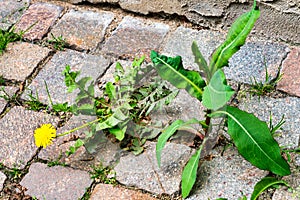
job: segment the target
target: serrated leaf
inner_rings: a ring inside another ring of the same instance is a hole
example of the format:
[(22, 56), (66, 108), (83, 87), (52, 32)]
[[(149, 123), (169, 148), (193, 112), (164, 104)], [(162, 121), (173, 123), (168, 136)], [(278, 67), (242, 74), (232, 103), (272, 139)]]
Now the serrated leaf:
[(75, 108), (76, 112), (77, 112), (84, 115), (95, 115), (96, 113), (95, 107), (91, 104), (83, 104)]
[(184, 167), (182, 175), (181, 189), (182, 197), (185, 198), (187, 197), (192, 189), (197, 177), (197, 171), (201, 153), (202, 150), (204, 145), (203, 145), (205, 141), (204, 140), (202, 144), (200, 147), (192, 156), (189, 160), (185, 167)]
[(240, 154), (253, 165), (263, 170), (268, 170), (275, 174), (282, 176), (288, 175), (291, 173), (290, 168), (287, 162), (282, 158), (279, 146), (278, 144), (272, 136), (268, 127), (266, 123), (260, 120), (252, 114), (240, 110), (234, 107), (228, 106), (224, 112), (220, 110), (213, 113), (217, 115), (222, 114), (226, 114), (228, 117), (228, 133), (233, 140)]
[(205, 107), (212, 110), (216, 110), (224, 106), (230, 100), (231, 96), (235, 93), (230, 86), (228, 86), (226, 82), (226, 78), (224, 72), (220, 69), (215, 72), (208, 85), (204, 89), (203, 96), (203, 100), (202, 102)]
[(248, 35), (252, 29), (257, 19), (259, 18), (260, 14), (259, 8), (256, 5), (256, 1), (254, 1), (254, 4), (252, 10), (240, 16), (232, 25), (227, 35), (226, 39), (215, 51), (212, 56), (210, 64), (210, 70), (213, 74), (216, 70), (225, 66), (228, 65), (228, 61), (231, 56), (238, 51), (240, 47), (244, 44), (246, 39)]
[(261, 193), (267, 189), (272, 186), (281, 184), (284, 185), (288, 186), (287, 182), (286, 182), (282, 180), (277, 180), (276, 178), (272, 177), (266, 177), (262, 179), (255, 185), (254, 190), (251, 196), (251, 200), (256, 200), (258, 198)]
[(192, 51), (194, 55), (195, 59), (195, 62), (198, 66), (200, 70), (204, 72), (208, 79), (210, 80), (211, 77), (210, 76), (209, 69), (207, 63), (205, 59), (201, 53), (196, 42), (194, 41), (193, 40), (192, 47)]
[(111, 82), (108, 82), (105, 87), (105, 91), (108, 96), (110, 100), (112, 100), (116, 98), (116, 90), (114, 86)]
[(180, 89), (184, 89), (192, 96), (200, 100), (202, 99), (203, 87), (204, 89), (205, 83), (204, 81), (198, 72), (194, 71), (187, 70), (183, 68), (182, 60), (180, 56), (177, 56), (173, 58), (162, 55), (160, 55), (156, 52), (155, 51), (151, 51), (151, 58), (155, 68), (160, 76), (164, 79), (170, 82), (171, 84)]
[[(108, 117), (105, 121), (98, 123), (96, 127), (96, 131), (103, 130), (108, 128), (112, 128), (122, 122), (123, 122), (128, 119), (129, 115), (128, 110), (127, 110), (122, 107), (120, 107), (116, 109), (112, 115)], [(123, 111), (121, 110), (124, 109)]]
[(199, 121), (195, 119), (188, 120), (190, 121), (185, 122), (182, 120), (177, 120), (172, 123), (172, 124), (162, 131), (162, 133), (159, 137), (156, 146), (156, 156), (158, 164), (159, 168), (161, 164), (161, 153), (167, 141), (179, 128), (183, 126), (187, 126), (192, 124), (196, 124), (200, 122)]

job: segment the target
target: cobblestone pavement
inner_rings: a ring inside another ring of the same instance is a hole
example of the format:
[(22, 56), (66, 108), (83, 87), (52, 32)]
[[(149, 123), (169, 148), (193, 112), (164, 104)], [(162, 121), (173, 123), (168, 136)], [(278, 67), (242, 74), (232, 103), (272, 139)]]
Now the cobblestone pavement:
[[(56, 1), (40, 2), (36, 0), (0, 0), (0, 28), (5, 29), (14, 25), (15, 31), (28, 30), (24, 35), (24, 40), (9, 44), (5, 52), (0, 57), (0, 74), (5, 81), (0, 83), (4, 90), (0, 94), (11, 96), (9, 101), (0, 98), (0, 199), (28, 199), (32, 198), (52, 200), (97, 199), (123, 199), (146, 200), (159, 199), (179, 199), (180, 184), (182, 169), (194, 150), (184, 144), (168, 143), (163, 153), (162, 168), (157, 167), (155, 155), (155, 142), (145, 142), (145, 152), (137, 156), (122, 150), (118, 144), (103, 137), (97, 138), (105, 140), (105, 144), (91, 155), (83, 146), (73, 155), (66, 157), (64, 153), (75, 142), (73, 138), (82, 138), (84, 129), (58, 139), (47, 149), (38, 149), (34, 144), (33, 131), (43, 123), (51, 123), (57, 127), (60, 134), (95, 118), (91, 116), (70, 116), (54, 115), (48, 112), (28, 110), (25, 102), (30, 100), (30, 94), (38, 94), (40, 101), (44, 104), (51, 106), (45, 84), (45, 80), (53, 103), (74, 103), (75, 96), (67, 93), (62, 72), (67, 64), (72, 70), (81, 70), (81, 77), (90, 76), (95, 80), (99, 80), (103, 77), (110, 76), (116, 61), (127, 62), (138, 56), (145, 55), (149, 63), (149, 52), (153, 49), (168, 55), (181, 55), (185, 65), (191, 68), (195, 67), (191, 49), (192, 40), (197, 42), (206, 59), (225, 38), (225, 33), (194, 26), (184, 19), (173, 15), (139, 15), (132, 12), (127, 12), (111, 4), (72, 4)], [(269, 121), (269, 113), (272, 112), (274, 123), (278, 122), (284, 113), (286, 122), (280, 135), (276, 139), (280, 145), (293, 149), (299, 148), (300, 123), (300, 47), (259, 38), (252, 34), (245, 45), (230, 59), (229, 67), (225, 69), (226, 76), (236, 84), (242, 84), (238, 89), (242, 90), (244, 84), (251, 84), (251, 77), (255, 77), (257, 81), (263, 81), (265, 76), (265, 66), (273, 77), (279, 68), (284, 75), (273, 94), (259, 98), (253, 97), (249, 98), (241, 97), (238, 106), (253, 113), (263, 120)], [(220, 148), (214, 149), (212, 161), (204, 161), (199, 172), (199, 177), (192, 195), (187, 199), (213, 199), (220, 198), (237, 199), (243, 193), (249, 198), (256, 182), (269, 173), (254, 167), (242, 158), (233, 146), (223, 153)], [(300, 157), (296, 154), (291, 153), (292, 175), (283, 178), (295, 189), (292, 194), (284, 186), (266, 194), (262, 199), (300, 199)], [(185, 119), (204, 116), (203, 108), (195, 101), (187, 97), (183, 90), (171, 105), (178, 110), (177, 117)], [(118, 185), (114, 187), (108, 184), (99, 183), (92, 179), (89, 172), (100, 163), (114, 168)], [(46, 42), (53, 36), (66, 38), (67, 46), (63, 51), (58, 51)], [(56, 160), (66, 165), (57, 165), (50, 167)]]

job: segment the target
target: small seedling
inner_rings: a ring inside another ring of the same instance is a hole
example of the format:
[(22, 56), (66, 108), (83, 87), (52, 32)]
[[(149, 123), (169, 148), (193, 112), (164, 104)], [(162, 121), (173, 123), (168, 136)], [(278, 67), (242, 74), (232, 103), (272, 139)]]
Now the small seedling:
[(47, 109), (47, 106), (40, 101), (39, 98), (38, 93), (37, 91), (35, 96), (34, 96), (31, 91), (31, 93), (27, 95), (31, 99), (26, 101), (25, 102), (25, 103), (28, 107), (29, 110), (38, 111), (45, 109)]
[(250, 94), (255, 95), (261, 96), (269, 93), (273, 91), (275, 91), (277, 85), (282, 78), (283, 74), (280, 71), (280, 67), (279, 67), (276, 75), (273, 79), (272, 77), (269, 73), (266, 65), (265, 67), (265, 78), (264, 82), (258, 82), (254, 76), (252, 80), (251, 81), (251, 86), (249, 90)]
[(92, 172), (90, 172), (91, 176), (91, 178), (95, 180), (96, 182), (101, 183), (110, 184), (114, 185), (117, 184), (116, 177), (116, 175), (114, 171), (109, 167), (105, 167), (101, 164), (97, 165), (99, 166), (94, 166)]
[(8, 30), (7, 31), (3, 30), (0, 29), (0, 55), (2, 55), (4, 50), (5, 50), (7, 46), (9, 43), (17, 41), (22, 39), (22, 34), (23, 36), (24, 32), (16, 33), (14, 32), (14, 28), (12, 28)]
[(50, 40), (49, 38), (48, 43), (53, 45), (54, 49), (58, 50), (59, 51), (63, 51), (66, 45), (66, 40), (61, 36), (56, 37), (51, 33), (52, 40), (51, 38)]

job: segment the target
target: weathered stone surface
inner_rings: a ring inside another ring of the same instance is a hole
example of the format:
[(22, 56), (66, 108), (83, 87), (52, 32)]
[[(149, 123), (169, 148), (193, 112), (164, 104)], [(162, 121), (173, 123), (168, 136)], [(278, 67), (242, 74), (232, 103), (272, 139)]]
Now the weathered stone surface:
[(285, 189), (280, 188), (278, 189), (274, 192), (274, 193), (272, 197), (272, 200), (298, 200), (300, 199), (300, 195), (299, 193), (300, 191), (296, 191), (293, 193), (290, 192)]
[(152, 197), (148, 194), (142, 193), (138, 191), (126, 189), (118, 186), (116, 186), (105, 184), (97, 184), (94, 189), (90, 197), (90, 200), (130, 200), (154, 200), (157, 198)]
[(0, 171), (0, 193), (2, 191), (4, 183), (7, 178), (5, 174)]
[(268, 97), (260, 97), (260, 100), (256, 97), (246, 98), (240, 101), (239, 106), (240, 109), (247, 111), (254, 114), (260, 119), (264, 121), (269, 122), (270, 116), (271, 111), (273, 121), (273, 125), (277, 124), (284, 114), (285, 122), (282, 127), (282, 130), (278, 132), (279, 136), (275, 138), (279, 143), (282, 146), (289, 148), (294, 148), (298, 147), (299, 143), (300, 130), (299, 127), (300, 120), (299, 118), (300, 112), (298, 108), (300, 103), (300, 99), (295, 97), (279, 98), (276, 99)]
[(161, 168), (158, 168), (157, 163), (155, 151), (155, 146), (156, 144), (152, 142), (148, 142), (145, 147), (146, 151), (142, 154), (138, 156), (135, 156), (132, 154), (121, 158), (119, 164), (115, 168), (117, 176), (116, 177), (119, 182), (128, 186), (132, 186), (136, 187), (158, 194), (164, 193), (168, 194), (172, 194), (179, 190), (179, 185), (180, 187), (182, 169), (191, 155), (192, 151), (193, 150), (184, 145), (180, 145), (172, 143), (167, 143), (165, 147), (162, 152)]
[(26, 77), (28, 77), (38, 65), (38, 63), (47, 57), (50, 51), (48, 48), (38, 46), (38, 45), (22, 42), (18, 42), (14, 43), (10, 43), (2, 56), (0, 56), (0, 74), (2, 74), (4, 78), (17, 80), (20, 81), (24, 81)]
[[(155, 13), (160, 13), (162, 12), (170, 14), (176, 13), (177, 14), (186, 16), (188, 20), (196, 24), (214, 29), (220, 29), (229, 28), (233, 22), (237, 17), (251, 9), (252, 0), (201, 0), (203, 1), (195, 0), (157, 0), (153, 1), (141, 0), (137, 1), (125, 0), (87, 0), (92, 3), (98, 3), (107, 2), (120, 5), (124, 9), (144, 14)], [(300, 43), (300, 24), (298, 23), (300, 14), (300, 3), (296, 0), (285, 0), (277, 1), (262, 0), (257, 1), (262, 15), (255, 25), (256, 34), (269, 37), (278, 40), (282, 40), (296, 43)], [(69, 2), (76, 3), (83, 2), (83, 0), (66, 0)]]
[(6, 97), (10, 98), (13, 97), (13, 96), (18, 89), (18, 88), (10, 86), (0, 86), (0, 113), (2, 112), (7, 103), (7, 101), (3, 98), (1, 97)]
[(13, 24), (17, 22), (17, 21), (21, 16), (25, 8), (29, 5), (30, 1), (31, 0), (22, 0), (18, 1), (12, 0), (4, 0), (0, 1), (0, 29), (5, 30), (6, 30)]
[(255, 78), (257, 82), (263, 82), (265, 79), (265, 68), (267, 67), (269, 75), (270, 75), (274, 78), (276, 75), (280, 66), (281, 66), (282, 61), (286, 56), (289, 50), (289, 48), (285, 45), (274, 43), (265, 42), (261, 41), (262, 42), (249, 42), (244, 45), (237, 53), (233, 55), (229, 61), (229, 67), (225, 67), (224, 70), (227, 78), (236, 81), (236, 82), (251, 83), (251, 79)]
[[(106, 30), (108, 26), (112, 21), (115, 15), (111, 12), (104, 12), (80, 11), (71, 10), (65, 14), (53, 28), (51, 32), (55, 37), (62, 36), (66, 41), (70, 45), (75, 47), (79, 49), (92, 49), (97, 47), (98, 43), (104, 39), (104, 35)], [(53, 38), (49, 34), (49, 39)]]
[(196, 188), (188, 199), (189, 200), (208, 199), (216, 199), (220, 197), (230, 199), (237, 199), (241, 196), (241, 192), (248, 197), (249, 199), (251, 195), (255, 184), (262, 178), (268, 174), (268, 172), (260, 170), (252, 165), (239, 155), (236, 149), (230, 149), (224, 152), (223, 156), (218, 155), (211, 161), (205, 161), (200, 165), (200, 169), (198, 179), (194, 188)]
[(198, 45), (200, 51), (205, 58), (207, 60), (216, 47), (220, 44), (225, 40), (225, 35), (215, 31), (203, 30), (197, 31), (189, 28), (185, 28), (181, 26), (181, 27), (177, 28), (173, 34), (168, 37), (166, 44), (163, 50), (163, 53), (168, 54), (172, 56), (176, 56), (178, 55), (182, 56), (184, 65), (185, 69), (186, 68), (198, 69), (198, 66), (194, 62), (195, 59), (193, 54), (191, 48), (193, 41), (196, 41)]
[(293, 48), (284, 61), (282, 67), (282, 71), (283, 75), (282, 80), (278, 83), (277, 88), (278, 89), (288, 93), (292, 95), (296, 95), (296, 96), (300, 97), (300, 67), (299, 69), (300, 63), (300, 48)]
[(22, 16), (20, 20), (17, 24), (16, 27), (16, 31), (23, 31), (27, 30), (23, 37), (29, 40), (38, 40), (42, 39), (44, 35), (48, 32), (49, 29), (54, 23), (58, 18), (63, 10), (63, 7), (58, 6), (53, 4), (45, 3), (35, 3), (28, 8)]
[[(44, 81), (46, 81), (53, 103), (62, 103), (67, 102), (71, 104), (75, 103), (75, 99), (79, 90), (76, 90), (72, 93), (67, 93), (67, 87), (65, 86), (64, 77), (62, 73), (68, 64), (73, 71), (81, 71), (80, 75), (77, 80), (83, 77), (91, 77), (95, 80), (104, 72), (109, 65), (109, 60), (100, 55), (91, 55), (71, 50), (65, 50), (67, 51), (57, 53), (53, 57), (39, 73), (37, 77), (33, 80), (29, 88), (34, 94), (38, 91), (40, 101), (44, 103), (49, 104), (48, 96), (45, 85)], [(26, 91), (21, 98), (28, 99), (27, 94), (31, 91), (27, 90)]]
[(33, 196), (39, 199), (45, 199), (68, 200), (72, 200), (81, 198), (85, 192), (85, 189), (91, 185), (92, 181), (90, 178), (88, 173), (84, 171), (76, 170), (66, 167), (59, 166), (49, 167), (45, 164), (39, 163), (33, 163), (30, 167), (28, 172), (25, 176), (20, 183), (23, 187), (27, 188), (26, 194)]
[(35, 129), (39, 127), (41, 124), (50, 123), (56, 126), (58, 118), (52, 116), (44, 113), (35, 112), (30, 110), (26, 110), (22, 107), (16, 106), (11, 109), (0, 121), (0, 136), (1, 140), (0, 153), (0, 159), (3, 164), (8, 167), (12, 167), (23, 168), (36, 152), (37, 148), (35, 145), (34, 140), (33, 134)]
[(153, 22), (146, 20), (142, 20), (127, 16), (126, 15), (117, 28), (112, 34), (112, 35), (104, 45), (102, 51), (107, 54), (113, 54), (117, 56), (123, 56), (130, 55), (131, 57), (135, 57), (135, 55), (149, 55), (151, 49), (157, 50), (162, 42), (165, 36), (169, 30), (169, 26), (165, 24)]

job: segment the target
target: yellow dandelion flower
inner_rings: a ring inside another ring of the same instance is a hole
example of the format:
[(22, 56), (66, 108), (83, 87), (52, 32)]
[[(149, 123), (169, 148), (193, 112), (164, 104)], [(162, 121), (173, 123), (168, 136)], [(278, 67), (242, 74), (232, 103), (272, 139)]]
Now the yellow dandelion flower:
[(41, 147), (45, 148), (51, 144), (52, 144), (52, 139), (56, 137), (56, 129), (50, 124), (43, 124), (41, 127), (37, 128), (34, 132), (35, 143), (37, 147)]

